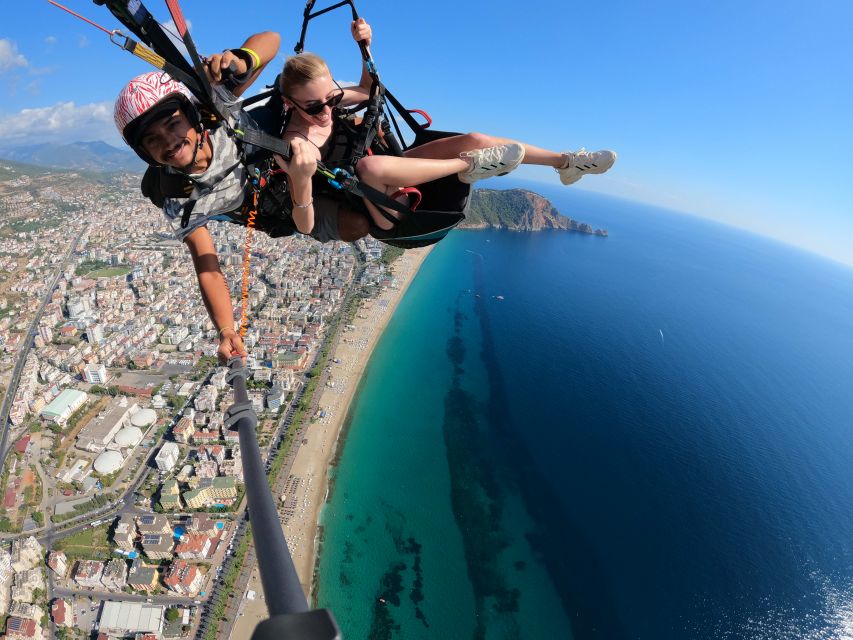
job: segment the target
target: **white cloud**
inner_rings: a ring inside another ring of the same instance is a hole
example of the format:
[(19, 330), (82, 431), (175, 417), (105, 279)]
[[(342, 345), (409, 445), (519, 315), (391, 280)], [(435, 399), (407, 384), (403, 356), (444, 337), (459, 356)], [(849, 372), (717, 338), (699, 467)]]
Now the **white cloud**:
[(16, 43), (7, 39), (0, 39), (0, 72), (19, 67), (26, 67), (30, 64), (25, 57), (18, 52)]
[(88, 46), (89, 44), (89, 39), (84, 35), (85, 36), (80, 36), (78, 41), (78, 45), (80, 48), (84, 48)]
[(17, 113), (0, 117), (0, 138), (6, 146), (13, 146), (20, 143), (55, 142), (73, 142), (83, 140), (101, 140), (113, 144), (121, 144), (113, 120), (113, 102), (105, 102), (77, 105), (73, 102), (61, 102), (49, 107), (24, 109)]
[(57, 37), (52, 35), (48, 35), (44, 40), (45, 44), (49, 46), (55, 45), (58, 41)]

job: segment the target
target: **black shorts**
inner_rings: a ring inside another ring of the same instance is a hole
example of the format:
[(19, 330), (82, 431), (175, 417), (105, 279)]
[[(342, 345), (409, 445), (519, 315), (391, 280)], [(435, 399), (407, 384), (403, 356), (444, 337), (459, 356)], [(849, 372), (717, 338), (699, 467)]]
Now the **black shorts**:
[(338, 229), (338, 212), (341, 202), (326, 195), (316, 195), (313, 200), (314, 218), (314, 227), (309, 235), (321, 243), (340, 240)]

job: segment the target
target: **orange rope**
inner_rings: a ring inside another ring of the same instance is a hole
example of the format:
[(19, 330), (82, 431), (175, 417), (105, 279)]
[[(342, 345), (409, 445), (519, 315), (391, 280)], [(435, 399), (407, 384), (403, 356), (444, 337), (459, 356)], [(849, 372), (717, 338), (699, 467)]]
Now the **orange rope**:
[(247, 227), (244, 246), (242, 275), (241, 298), (241, 311), (239, 335), (243, 339), (245, 339), (247, 331), (249, 319), (249, 294), (251, 270), (251, 251), (252, 241), (255, 229), (255, 220), (257, 212), (258, 192), (255, 190), (252, 209), (248, 213)]
[(91, 25), (112, 36), (114, 32), (109, 30), (77, 13), (53, 0), (46, 0), (51, 4), (86, 22)]

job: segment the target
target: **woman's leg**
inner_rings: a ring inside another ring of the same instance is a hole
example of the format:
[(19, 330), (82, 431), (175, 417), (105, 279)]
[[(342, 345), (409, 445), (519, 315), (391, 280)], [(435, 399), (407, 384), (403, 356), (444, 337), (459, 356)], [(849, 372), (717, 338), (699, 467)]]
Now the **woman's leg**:
[(470, 167), (470, 163), (457, 155), (449, 158), (430, 158), (383, 156), (376, 155), (363, 157), (356, 166), (356, 172), (360, 180), (379, 190), (392, 187), (395, 191), (401, 184), (406, 186), (421, 184), (428, 182), (466, 170)]
[[(474, 150), (494, 147), (498, 145), (518, 144), (525, 150), (521, 164), (541, 165), (553, 167), (558, 173), (562, 184), (571, 185), (587, 174), (603, 174), (612, 167), (617, 157), (613, 151), (605, 150), (589, 152), (584, 149), (574, 152), (555, 152), (512, 140), (479, 133), (470, 133), (436, 140), (406, 151), (405, 156), (410, 157), (431, 158), (452, 157), (462, 154), (471, 154)], [(470, 183), (483, 177), (469, 171), (470, 175), (460, 174), (460, 180)]]
[[(434, 140), (418, 147), (407, 150), (404, 155), (409, 158), (448, 158), (457, 157), (463, 152), (502, 145), (517, 143), (517, 141), (476, 132)], [(522, 164), (528, 164), (550, 166), (556, 168), (561, 168), (567, 164), (568, 154), (551, 151), (523, 143), (519, 143), (524, 147), (525, 153)]]
[[(400, 187), (421, 184), (468, 170), (470, 166), (469, 161), (458, 157), (446, 159), (401, 158), (392, 156), (367, 156), (358, 161), (356, 172), (359, 180), (379, 191), (389, 195), (397, 191)], [(382, 215), (373, 203), (366, 199), (365, 203), (375, 224), (382, 229), (387, 230), (392, 228), (393, 224)], [(395, 217), (400, 216), (396, 211), (384, 207), (382, 208)]]

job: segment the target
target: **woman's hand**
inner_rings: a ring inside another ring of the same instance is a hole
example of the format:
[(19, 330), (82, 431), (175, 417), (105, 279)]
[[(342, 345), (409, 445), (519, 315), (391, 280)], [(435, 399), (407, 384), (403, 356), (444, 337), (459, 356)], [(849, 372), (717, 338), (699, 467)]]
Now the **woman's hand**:
[(359, 18), (359, 19), (351, 23), (351, 32), (353, 37), (356, 42), (363, 42), (368, 48), (371, 44), (372, 40), (372, 30), (370, 26), (363, 18)]
[(290, 161), (286, 161), (280, 156), (276, 155), (275, 159), (277, 163), (291, 178), (294, 182), (305, 182), (310, 181), (317, 169), (316, 149), (312, 144), (305, 140), (300, 138), (295, 138), (290, 141), (291, 157)]
[(227, 364), (228, 360), (238, 355), (245, 360), (248, 354), (242, 339), (233, 328), (225, 328), (220, 333), (220, 344), (217, 352), (217, 356), (221, 364)]

